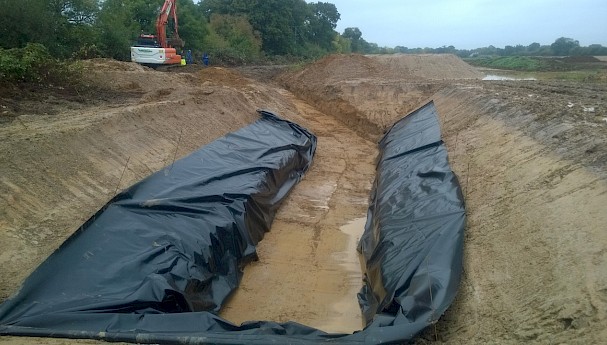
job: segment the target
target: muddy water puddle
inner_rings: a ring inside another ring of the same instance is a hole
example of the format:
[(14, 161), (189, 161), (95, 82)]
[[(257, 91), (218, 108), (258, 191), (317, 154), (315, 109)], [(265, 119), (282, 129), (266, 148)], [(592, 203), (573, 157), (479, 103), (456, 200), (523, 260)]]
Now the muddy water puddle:
[[(341, 252), (335, 253), (334, 257), (339, 263), (348, 273), (350, 289), (357, 293), (362, 285), (362, 280), (363, 268), (360, 254), (357, 249), (358, 243), (364, 231), (366, 220), (366, 218), (358, 218), (340, 227), (340, 231), (348, 236), (346, 250)], [(358, 303), (356, 303), (357, 307), (358, 309)]]
[(513, 80), (520, 81), (535, 81), (538, 80), (534, 77), (514, 77), (508, 76), (496, 75), (488, 74), (481, 80), (490, 81), (515, 81)]
[(347, 291), (344, 296), (333, 303), (331, 307), (334, 313), (330, 319), (324, 321), (319, 327), (328, 332), (348, 333), (364, 327), (360, 308), (358, 303), (357, 294), (360, 290), (362, 286), (363, 272), (363, 268), (360, 255), (357, 249), (358, 243), (363, 233), (366, 220), (366, 218), (358, 218), (340, 227), (340, 231), (348, 236), (347, 241), (346, 249), (333, 255), (336, 261), (347, 273), (347, 279), (345, 289)]

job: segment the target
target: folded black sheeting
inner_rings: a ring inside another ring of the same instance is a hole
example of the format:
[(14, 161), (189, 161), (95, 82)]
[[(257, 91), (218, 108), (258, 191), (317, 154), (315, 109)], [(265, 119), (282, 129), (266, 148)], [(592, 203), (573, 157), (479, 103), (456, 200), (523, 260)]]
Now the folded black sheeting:
[(394, 124), (379, 143), (380, 151), (377, 168), (377, 174), (370, 200), (367, 222), (359, 246), (366, 267), (365, 284), (358, 296), (368, 326), (366, 330), (384, 329), (382, 341), (395, 342), (409, 340), (429, 325), (436, 322), (455, 298), (461, 277), (465, 220), (464, 201), (457, 177), (449, 167), (447, 152), (441, 138), (438, 116), (434, 103), (430, 102)]
[(399, 343), (409, 340), (439, 317), (453, 299), (461, 270), (462, 235), (464, 222), (463, 203), (456, 178), (449, 169), (433, 105), (429, 104), (395, 124), (380, 143), (381, 154), (365, 232), (359, 245), (367, 266), (366, 285), (358, 296), (368, 324), (364, 330), (351, 334), (331, 334), (296, 323), (253, 321), (237, 326), (215, 315), (224, 300), (240, 282), (242, 265), (255, 258), (255, 245), (269, 228), (277, 206), (310, 165), (316, 146), (316, 138), (304, 129), (267, 112), (261, 112), (263, 118), (253, 124), (216, 141), (135, 185), (113, 199), (72, 236), (27, 279), (18, 293), (0, 306), (0, 334), (95, 339), (144, 343), (188, 344), (349, 343)]
[(177, 338), (181, 333), (231, 330), (237, 328), (215, 316), (225, 298), (236, 288), (241, 278), (243, 265), (256, 258), (255, 246), (270, 227), (277, 207), (310, 166), (316, 147), (316, 137), (300, 126), (281, 119), (269, 112), (261, 111), (262, 118), (250, 125), (215, 141), (127, 189), (114, 198), (92, 217), (28, 277), (17, 294), (0, 306), (0, 334), (13, 334), (78, 337), (110, 338), (119, 333), (122, 340), (137, 341), (138, 333), (157, 333)]

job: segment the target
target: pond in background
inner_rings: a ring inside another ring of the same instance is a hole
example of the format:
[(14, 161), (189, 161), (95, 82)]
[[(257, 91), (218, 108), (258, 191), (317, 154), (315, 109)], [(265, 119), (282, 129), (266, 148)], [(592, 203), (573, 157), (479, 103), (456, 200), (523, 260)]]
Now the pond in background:
[(534, 81), (538, 79), (532, 77), (522, 78), (510, 77), (506, 76), (494, 75), (488, 74), (481, 80), (527, 80)]

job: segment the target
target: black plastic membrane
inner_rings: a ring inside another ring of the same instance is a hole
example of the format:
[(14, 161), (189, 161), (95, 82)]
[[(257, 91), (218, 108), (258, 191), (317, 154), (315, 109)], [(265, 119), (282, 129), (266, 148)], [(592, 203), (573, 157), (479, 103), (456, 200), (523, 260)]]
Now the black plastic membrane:
[(434, 104), (429, 103), (396, 123), (380, 142), (380, 155), (364, 233), (359, 246), (366, 267), (365, 284), (358, 296), (367, 326), (355, 334), (331, 334), (293, 322), (250, 321), (237, 326), (216, 315), (225, 299), (238, 287), (244, 265), (256, 258), (256, 245), (270, 228), (277, 208), (311, 165), (316, 147), (316, 137), (305, 129), (270, 112), (260, 111), (261, 119), (206, 146), (125, 190), (110, 201), (69, 238), (27, 278), (18, 292), (0, 306), (0, 335), (14, 335), (95, 339), (144, 343), (189, 344), (348, 343), (400, 343), (409, 340), (438, 319), (454, 299), (460, 279), (465, 218), (464, 202), (457, 178), (449, 167), (446, 150), (440, 138), (440, 129)]

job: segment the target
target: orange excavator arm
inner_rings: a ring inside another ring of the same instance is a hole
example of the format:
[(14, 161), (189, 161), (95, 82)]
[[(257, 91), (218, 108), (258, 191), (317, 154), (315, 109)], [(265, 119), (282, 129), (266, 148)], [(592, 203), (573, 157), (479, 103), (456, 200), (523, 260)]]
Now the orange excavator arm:
[[(178, 32), (178, 22), (176, 6), (176, 0), (165, 0), (158, 14), (156, 22), (156, 36), (152, 35), (141, 34), (136, 45), (131, 48), (131, 60), (139, 63), (153, 66), (171, 64), (178, 64), (182, 63), (181, 55), (178, 54), (176, 48), (183, 48), (184, 42), (180, 38)], [(166, 27), (172, 19), (172, 34), (167, 38)]]
[[(156, 22), (156, 29), (157, 33), (158, 41), (161, 47), (166, 48), (170, 48), (174, 46), (183, 46), (183, 41), (179, 38), (178, 29), (178, 19), (176, 9), (176, 0), (165, 0), (165, 1), (161, 9)], [(172, 17), (174, 24), (174, 29), (173, 34), (171, 38), (171, 42), (168, 41), (166, 33), (166, 26)]]

